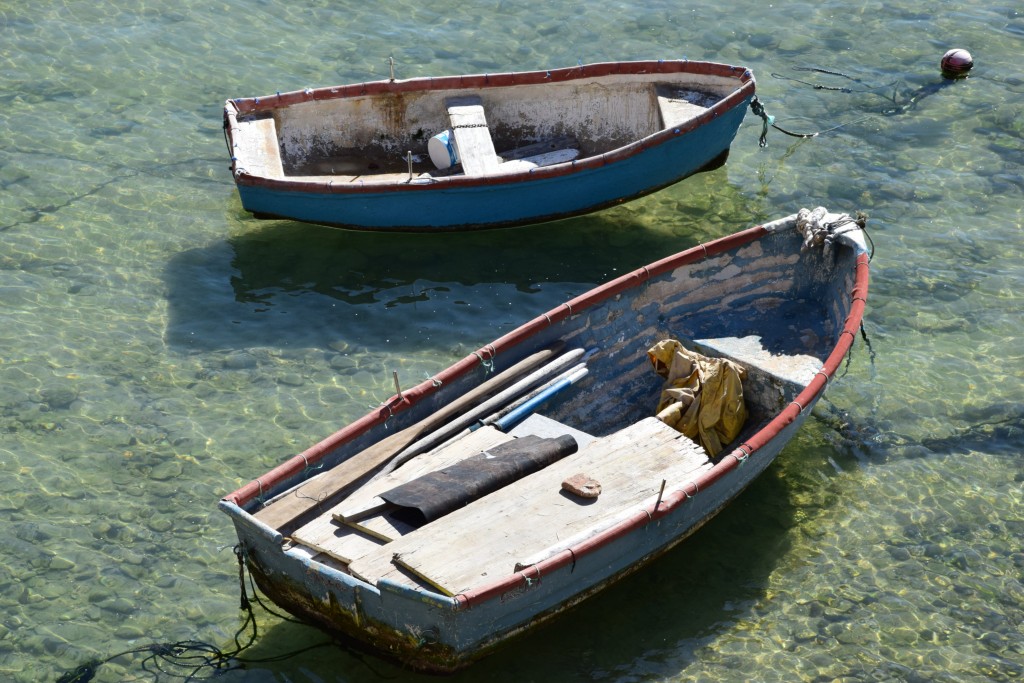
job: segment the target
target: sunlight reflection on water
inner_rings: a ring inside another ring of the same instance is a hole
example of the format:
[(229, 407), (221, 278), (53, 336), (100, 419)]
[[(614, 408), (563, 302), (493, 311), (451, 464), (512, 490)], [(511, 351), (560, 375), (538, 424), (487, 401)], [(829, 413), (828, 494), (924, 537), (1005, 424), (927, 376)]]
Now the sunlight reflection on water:
[[(1024, 21), (1015, 10), (969, 8), (934, 16), (904, 2), (849, 8), (848, 3), (716, 4), (506, 3), (471, 10), (457, 3), (306, 4), (230, 1), (218, 6), (48, 4), (0, 11), (4, 145), (0, 155), (0, 504), (9, 521), (0, 535), (0, 678), (37, 681), (148, 642), (195, 638), (223, 645), (240, 625), (232, 529), (215, 507), (217, 499), (378, 404), (394, 392), (392, 370), (412, 386), (505, 331), (592, 285), (677, 250), (813, 203), (868, 213), (876, 252), (864, 342), (809, 424), (762, 480), (700, 533), (661, 561), (456, 679), (474, 680), (1010, 680), (1024, 673), (1022, 516), (1020, 304), (1022, 85), (1016, 66)], [(225, 98), (387, 76), (387, 56), (395, 56), (400, 77), (547, 67), (618, 58), (689, 57), (745, 64), (759, 76), (759, 96), (780, 125), (790, 130), (838, 130), (802, 142), (773, 130), (759, 149), (760, 120), (749, 115), (725, 167), (599, 215), (508, 232), (436, 236), (380, 236), (251, 219), (240, 210), (221, 137), (220, 107)], [(331, 648), (229, 674), (230, 680), (374, 680), (411, 674)], [(309, 645), (320, 634), (262, 614), (254, 659)], [(953, 44), (970, 47), (978, 63), (970, 79), (938, 88), (938, 57)], [(149, 680), (135, 658), (102, 666), (96, 680)], [(851, 73), (867, 91), (844, 93), (813, 87), (849, 80), (800, 70), (810, 65)], [(882, 111), (923, 91), (929, 94), (897, 116)]]

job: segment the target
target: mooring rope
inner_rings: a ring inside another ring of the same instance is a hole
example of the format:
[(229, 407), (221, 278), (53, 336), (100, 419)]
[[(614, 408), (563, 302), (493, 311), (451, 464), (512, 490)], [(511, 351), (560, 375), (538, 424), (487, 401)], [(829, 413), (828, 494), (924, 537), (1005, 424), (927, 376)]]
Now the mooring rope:
[(764, 148), (767, 144), (767, 135), (769, 126), (789, 136), (804, 139), (813, 138), (839, 129), (846, 126), (865, 120), (871, 117), (867, 115), (853, 121), (844, 123), (825, 129), (811, 133), (799, 133), (787, 130), (775, 124), (775, 117), (767, 114), (762, 104), (755, 95), (751, 102), (750, 106), (753, 113), (763, 119), (763, 125), (761, 134), (759, 138), (759, 146)]
[[(897, 85), (898, 81), (879, 86), (859, 88), (852, 88), (840, 86), (830, 86), (806, 81), (772, 72), (770, 75), (774, 78), (782, 80), (788, 80), (812, 87), (814, 89), (819, 90), (834, 91), (846, 93), (865, 92), (872, 92)], [(794, 67), (794, 71), (808, 71), (842, 78), (857, 83), (862, 83), (862, 80), (841, 72), (817, 67)]]
[(793, 137), (804, 138), (812, 138), (818, 136), (821, 132), (810, 133), (806, 134), (802, 133), (796, 133), (786, 130), (775, 124), (775, 117), (767, 114), (756, 94), (751, 101), (750, 106), (753, 113), (762, 118), (763, 122), (762, 132), (759, 138), (759, 147), (766, 147), (767, 143), (767, 137), (769, 126), (776, 129), (785, 134)]
[[(911, 93), (906, 102), (901, 104), (897, 98), (901, 80), (897, 80), (878, 86), (851, 87), (826, 85), (772, 72), (771, 76), (776, 79), (792, 81), (819, 90), (846, 93), (865, 93), (876, 94), (891, 102), (893, 107), (877, 112), (884, 116), (898, 115), (915, 108), (923, 98), (935, 93), (957, 81), (949, 79), (936, 83), (926, 85)], [(763, 106), (755, 95), (751, 102), (750, 107), (754, 114), (762, 118), (763, 122), (762, 132), (758, 142), (760, 147), (766, 147), (768, 128), (772, 127), (789, 136), (805, 139), (816, 137), (871, 118), (874, 114), (865, 115), (854, 120), (812, 133), (798, 133), (784, 129), (775, 123), (775, 117), (767, 114)], [(816, 67), (793, 67), (797, 71), (806, 71), (844, 79), (854, 83), (863, 84), (862, 80), (839, 71)], [(892, 93), (884, 96), (881, 91), (891, 89)]]
[(91, 660), (65, 673), (57, 679), (57, 683), (87, 683), (93, 679), (101, 666), (119, 658), (135, 654), (145, 654), (140, 663), (142, 670), (152, 675), (154, 681), (158, 681), (163, 676), (188, 682), (208, 679), (232, 670), (244, 668), (245, 664), (271, 662), (285, 660), (316, 648), (332, 645), (333, 641), (329, 640), (271, 657), (259, 659), (243, 659), (238, 656), (254, 644), (258, 636), (258, 626), (253, 607), (254, 602), (270, 614), (283, 620), (298, 624), (302, 622), (271, 609), (261, 600), (250, 575), (249, 581), (252, 592), (251, 600), (246, 585), (244, 553), (237, 545), (234, 549), (239, 565), (240, 607), (246, 614), (244, 622), (235, 633), (233, 638), (234, 648), (225, 651), (212, 644), (196, 640), (185, 640), (168, 643), (153, 643), (125, 650), (102, 659)]

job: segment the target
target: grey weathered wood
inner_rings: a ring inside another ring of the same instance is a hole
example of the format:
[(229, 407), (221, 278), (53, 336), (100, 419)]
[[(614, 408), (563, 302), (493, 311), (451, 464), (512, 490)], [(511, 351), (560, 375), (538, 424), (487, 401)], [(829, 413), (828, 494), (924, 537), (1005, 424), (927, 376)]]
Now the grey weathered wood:
[(433, 471), (443, 468), (512, 438), (493, 427), (483, 427), (437, 451), (421, 455), (389, 474), (366, 484), (355, 492), (347, 499), (292, 533), (293, 541), (309, 546), (348, 563), (378, 545), (368, 546), (364, 539), (368, 535), (381, 541), (395, 539), (411, 528), (400, 527), (385, 516), (392, 507), (380, 498), (379, 494)]
[(787, 353), (783, 354), (773, 353), (764, 347), (759, 336), (750, 335), (743, 337), (728, 337), (693, 340), (692, 345), (706, 355), (727, 357), (746, 367), (754, 369), (789, 383), (797, 391), (808, 383), (822, 367), (822, 362), (812, 355)]
[(284, 174), (275, 121), (271, 116), (262, 118), (239, 118), (238, 125), (241, 132), (235, 138), (237, 146), (232, 155), (243, 161), (243, 167), (249, 174), (274, 178), (283, 178)]
[[(446, 595), (454, 595), (513, 572), (516, 566), (540, 553), (558, 552), (561, 543), (587, 537), (619, 519), (655, 501), (664, 478), (673, 489), (686, 485), (700, 471), (711, 467), (701, 447), (654, 418), (647, 418), (612, 435), (595, 440), (575, 454), (371, 552), (350, 565), (352, 574), (373, 583), (383, 577), (408, 585), (417, 585), (397, 567)], [(604, 488), (600, 497), (583, 504), (561, 493), (562, 480), (581, 471), (598, 480)]]
[(531, 355), (504, 371), (485, 381), (414, 425), (384, 438), (345, 461), (303, 483), (255, 513), (254, 517), (271, 528), (282, 529), (316, 511), (326, 511), (371, 475), (388, 460), (400, 451), (461, 413), (494, 394), (561, 352), (565, 343), (560, 342)]
[(579, 448), (583, 448), (598, 437), (573, 428), (538, 413), (533, 413), (508, 432), (509, 435), (517, 437), (529, 435), (533, 435), (545, 438), (554, 438), (567, 434), (575, 438)]
[(658, 86), (656, 90), (658, 106), (662, 119), (663, 127), (667, 128), (680, 125), (704, 112), (707, 108), (684, 99), (678, 95), (678, 89), (666, 86)]
[(385, 541), (371, 536), (361, 531), (346, 525), (334, 525), (329, 529), (329, 533), (305, 538), (301, 541), (292, 538), (297, 547), (307, 547), (347, 564), (376, 550), (383, 545)]
[(446, 104), (458, 151), (460, 162), (466, 176), (487, 175), (497, 170), (500, 162), (495, 151), (480, 98), (475, 96), (448, 98)]

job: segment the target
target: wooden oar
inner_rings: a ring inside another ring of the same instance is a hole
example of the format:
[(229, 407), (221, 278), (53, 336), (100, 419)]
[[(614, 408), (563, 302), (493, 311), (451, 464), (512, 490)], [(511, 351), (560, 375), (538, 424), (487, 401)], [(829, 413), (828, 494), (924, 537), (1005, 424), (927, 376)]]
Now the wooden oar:
[(520, 421), (536, 410), (541, 405), (587, 375), (589, 371), (585, 365), (581, 365), (566, 376), (560, 379), (551, 386), (531, 398), (493, 423), (499, 430), (506, 432)]
[[(432, 448), (428, 453), (433, 454), (445, 449), (454, 443), (480, 428), (491, 425), (503, 416), (544, 392), (562, 380), (585, 368), (585, 363), (579, 363), (571, 368), (532, 388), (525, 394), (509, 402), (503, 401), (497, 404), (501, 407), (482, 418), (478, 417), (495, 407), (495, 401), (511, 389), (505, 391), (449, 423), (438, 431), (447, 431), (454, 426), (469, 425)], [(386, 474), (404, 461), (404, 450), (373, 478), (377, 479)], [(579, 355), (571, 351), (536, 372), (543, 371), (563, 358), (570, 357), (575, 358)], [(415, 444), (409, 448), (415, 448)]]
[(452, 418), (493, 394), (562, 351), (565, 343), (560, 341), (527, 357), (518, 363), (484, 382), (416, 424), (383, 439), (285, 494), (254, 514), (257, 519), (274, 529), (282, 529), (314, 509), (324, 510), (338, 501), (366, 479), (386, 461), (415, 441), (444, 424)]
[(585, 354), (583, 349), (576, 349), (561, 355), (496, 395), (462, 414), (412, 444), (400, 452), (383, 467), (379, 471), (374, 477), (375, 480), (392, 471), (412, 458), (440, 444), (457, 432), (477, 421), (482, 416), (515, 399), (549, 375), (557, 372)]

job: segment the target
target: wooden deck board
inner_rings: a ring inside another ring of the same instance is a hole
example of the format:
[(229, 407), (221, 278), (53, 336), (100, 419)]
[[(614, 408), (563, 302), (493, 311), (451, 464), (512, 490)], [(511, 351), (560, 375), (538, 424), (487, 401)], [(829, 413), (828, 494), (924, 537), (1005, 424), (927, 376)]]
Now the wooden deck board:
[(516, 437), (531, 435), (547, 438), (555, 438), (567, 434), (573, 436), (580, 449), (596, 439), (593, 435), (575, 429), (540, 414), (533, 413), (507, 433)]
[[(647, 418), (617, 433), (598, 439), (570, 456), (382, 547), (353, 562), (349, 568), (355, 576), (373, 583), (383, 577), (408, 585), (417, 585), (408, 572), (444, 594), (455, 595), (487, 581), (511, 574), (519, 563), (554, 552), (604, 528), (658, 495), (663, 478), (671, 489), (687, 484), (697, 472), (711, 466), (700, 447), (654, 418)], [(602, 494), (589, 503), (560, 492), (562, 480), (581, 471), (601, 482)]]
[(497, 170), (500, 162), (494, 148), (481, 101), (479, 97), (449, 98), (446, 104), (458, 151), (460, 162), (466, 176), (487, 175)]
[(238, 122), (239, 130), (245, 132), (235, 136), (238, 146), (233, 155), (241, 160), (241, 165), (249, 174), (283, 179), (284, 175), (275, 121), (272, 117), (260, 118), (239, 117)]
[(385, 541), (368, 535), (350, 526), (334, 524), (324, 533), (319, 533), (315, 535), (306, 535), (302, 538), (291, 537), (293, 542), (301, 546), (306, 546), (347, 564), (375, 551), (384, 545)]
[(667, 128), (679, 125), (693, 118), (706, 111), (706, 107), (701, 106), (688, 101), (679, 95), (676, 88), (665, 86), (658, 86), (656, 90), (658, 105), (662, 118), (663, 127)]
[(333, 520), (335, 515), (346, 516), (358, 510), (385, 503), (378, 495), (398, 485), (412, 480), (429, 472), (445, 467), (512, 438), (493, 427), (484, 427), (468, 434), (444, 448), (415, 457), (391, 473), (368, 483), (327, 512), (295, 531), (291, 539), (348, 563), (381, 545), (385, 538), (398, 537), (403, 532), (377, 513), (348, 525)]
[(765, 348), (760, 336), (749, 335), (745, 337), (727, 337), (712, 339), (695, 339), (692, 344), (707, 355), (722, 356), (732, 359), (746, 367), (756, 369), (790, 383), (799, 388), (807, 385), (822, 366), (821, 360), (809, 354), (776, 354)]

